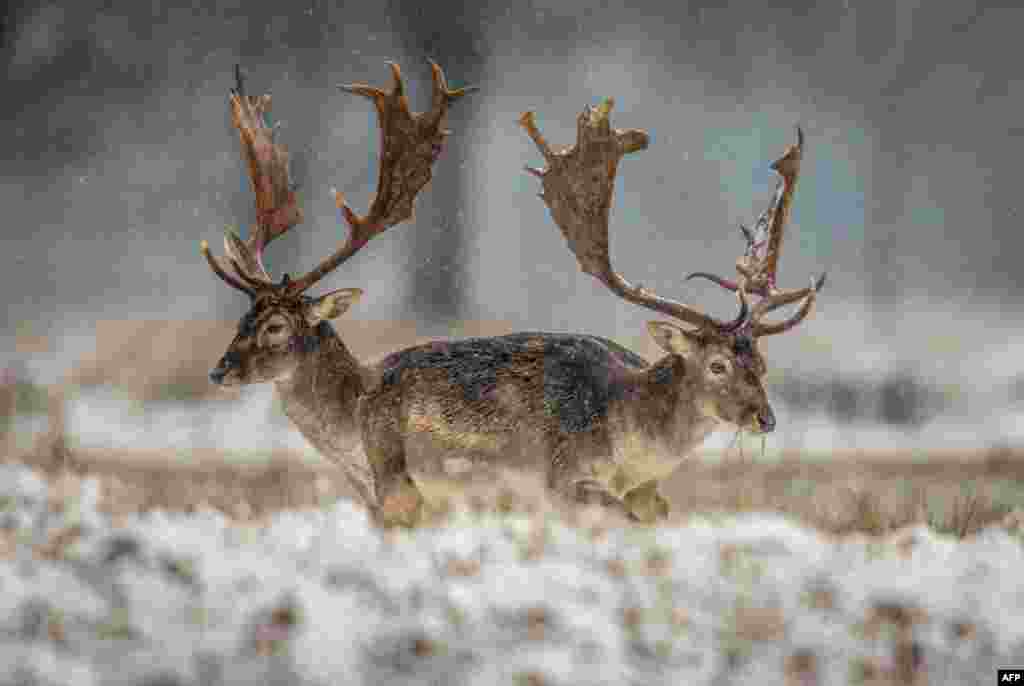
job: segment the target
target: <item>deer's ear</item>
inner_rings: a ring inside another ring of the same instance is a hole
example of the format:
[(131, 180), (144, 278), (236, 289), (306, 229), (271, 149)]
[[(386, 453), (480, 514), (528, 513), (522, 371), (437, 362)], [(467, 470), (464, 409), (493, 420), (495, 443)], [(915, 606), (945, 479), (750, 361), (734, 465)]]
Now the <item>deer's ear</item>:
[(647, 327), (650, 334), (657, 344), (665, 351), (687, 357), (696, 353), (700, 347), (700, 340), (695, 334), (671, 323), (659, 321), (648, 321)]
[(321, 321), (334, 319), (342, 315), (354, 304), (359, 300), (363, 293), (362, 289), (352, 288), (350, 289), (342, 289), (328, 293), (314, 300), (308, 307), (306, 317), (309, 324), (314, 325)]

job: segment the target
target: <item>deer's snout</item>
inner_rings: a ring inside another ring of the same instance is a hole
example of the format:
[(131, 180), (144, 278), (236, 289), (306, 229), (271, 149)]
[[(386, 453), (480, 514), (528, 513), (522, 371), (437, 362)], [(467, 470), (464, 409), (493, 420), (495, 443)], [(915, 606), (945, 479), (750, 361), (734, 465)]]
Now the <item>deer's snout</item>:
[(217, 365), (209, 374), (209, 376), (212, 382), (219, 385), (223, 382), (224, 378), (230, 371), (238, 366), (240, 361), (240, 357), (235, 351), (228, 351), (222, 356)]
[(766, 406), (757, 413), (756, 417), (760, 430), (764, 433), (770, 433), (775, 429), (776, 423), (776, 419), (773, 411), (770, 406)]

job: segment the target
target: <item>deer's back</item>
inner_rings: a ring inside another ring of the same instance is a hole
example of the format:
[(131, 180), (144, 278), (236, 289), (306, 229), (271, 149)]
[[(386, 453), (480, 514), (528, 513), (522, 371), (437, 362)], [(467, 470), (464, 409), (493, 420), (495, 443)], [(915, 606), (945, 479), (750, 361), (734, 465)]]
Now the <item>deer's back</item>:
[(630, 371), (647, 368), (648, 362), (629, 350), (607, 339), (588, 335), (527, 332), (496, 337), (474, 338), (448, 342), (434, 342), (396, 352), (383, 359), (376, 369), (377, 385), (366, 397), (370, 403), (379, 402), (379, 398), (400, 396), (407, 402), (441, 402), (448, 416), (484, 411), (496, 417), (521, 413), (521, 405), (546, 409), (545, 415), (566, 431), (581, 431), (600, 418), (616, 391), (617, 385)]
[[(396, 352), (379, 362), (373, 372), (376, 382), (359, 403), (364, 438), (370, 459), (378, 464), (405, 459), (411, 471), (451, 474), (462, 467), (500, 454), (504, 467), (545, 468), (544, 461), (560, 438), (590, 436), (599, 441), (610, 404), (625, 391), (630, 375), (650, 366), (642, 357), (607, 339), (588, 335), (529, 332), (495, 337), (431, 343)], [(406, 468), (396, 463), (389, 468)]]

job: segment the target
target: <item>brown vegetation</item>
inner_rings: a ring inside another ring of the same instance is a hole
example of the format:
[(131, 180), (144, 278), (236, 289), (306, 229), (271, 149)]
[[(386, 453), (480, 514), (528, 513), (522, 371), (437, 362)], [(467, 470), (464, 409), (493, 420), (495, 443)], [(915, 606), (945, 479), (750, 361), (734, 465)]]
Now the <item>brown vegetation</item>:
[[(774, 463), (759, 463), (726, 458), (720, 465), (696, 461), (668, 480), (665, 491), (674, 506), (671, 522), (682, 523), (691, 516), (710, 517), (740, 512), (782, 512), (818, 529), (838, 536), (891, 534), (910, 525), (924, 523), (941, 532), (963, 538), (997, 522), (1018, 532), (1024, 523), (1024, 454), (1004, 450), (956, 457), (943, 454), (928, 462), (912, 461), (896, 456), (839, 456), (831, 462), (808, 462), (793, 458)], [(322, 508), (351, 495), (334, 468), (307, 465), (283, 455), (266, 465), (231, 465), (211, 453), (200, 458), (202, 466), (181, 466), (172, 455), (129, 456), (92, 451), (75, 454), (65, 451), (62, 455), (42, 454), (24, 456), (24, 461), (46, 473), (55, 503), (74, 493), (81, 479), (93, 476), (100, 480), (100, 509), (116, 518), (132, 512), (154, 510), (193, 511), (205, 508), (217, 509), (239, 523), (260, 521), (282, 509)], [(570, 511), (548, 499), (541, 484), (525, 476), (509, 474), (505, 480), (469, 492), (460, 503), (470, 511), (536, 512), (558, 510), (599, 537), (602, 528), (625, 521), (594, 514), (594, 507)], [(915, 543), (910, 538), (902, 542), (908, 550)]]

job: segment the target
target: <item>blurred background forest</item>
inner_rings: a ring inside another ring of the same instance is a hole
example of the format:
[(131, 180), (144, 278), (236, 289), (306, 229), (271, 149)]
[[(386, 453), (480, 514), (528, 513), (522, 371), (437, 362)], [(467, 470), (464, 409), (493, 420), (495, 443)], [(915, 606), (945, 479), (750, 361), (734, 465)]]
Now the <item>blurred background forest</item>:
[[(8, 455), (34, 451), (58, 432), (66, 449), (169, 454), (176, 463), (286, 455), (314, 464), (319, 460), (280, 412), (267, 385), (225, 394), (208, 387), (206, 373), (226, 347), (247, 303), (212, 276), (196, 249), (201, 238), (217, 244), (224, 224), (250, 225), (255, 210), (226, 106), (234, 63), (242, 63), (252, 92), (272, 92), (307, 221), (272, 246), (268, 262), (274, 274), (307, 270), (342, 237), (330, 190), (337, 187), (360, 211), (368, 204), (377, 174), (378, 132), (369, 103), (337, 90), (337, 83), (388, 84), (387, 59), (402, 65), (414, 110), (427, 108), (430, 57), (443, 66), (453, 86), (476, 84), (481, 89), (450, 112), (450, 140), (410, 224), (384, 235), (322, 287), (362, 287), (367, 294), (336, 328), (358, 355), (370, 358), (430, 337), (504, 333), (520, 329), (588, 332), (613, 338), (650, 358), (656, 355), (642, 325), (651, 313), (625, 304), (578, 270), (522, 166), (539, 157), (515, 119), (530, 108), (550, 142), (568, 145), (581, 107), (615, 96), (615, 126), (649, 130), (653, 144), (621, 165), (612, 215), (612, 250), (618, 269), (660, 292), (724, 314), (735, 303), (706, 283), (680, 281), (693, 268), (729, 272), (743, 244), (736, 225), (752, 222), (770, 198), (776, 180), (768, 165), (792, 141), (796, 122), (807, 134), (805, 160), (780, 277), (783, 286), (803, 286), (809, 274), (828, 269), (829, 281), (810, 322), (763, 343), (780, 430), (766, 440), (765, 455), (895, 453), (917, 462), (944, 451), (1001, 453), (1024, 443), (1024, 291), (1018, 162), (1024, 152), (1024, 82), (1013, 59), (1024, 9), (974, 3), (744, 2), (615, 3), (566, 0), (404, 2), (180, 3), (83, 1), (73, 3), (11, 2), (3, 17), (5, 153), (0, 157), (0, 201), (9, 210), (0, 251), (2, 418)], [(711, 452), (730, 446), (731, 434), (708, 443)]]

